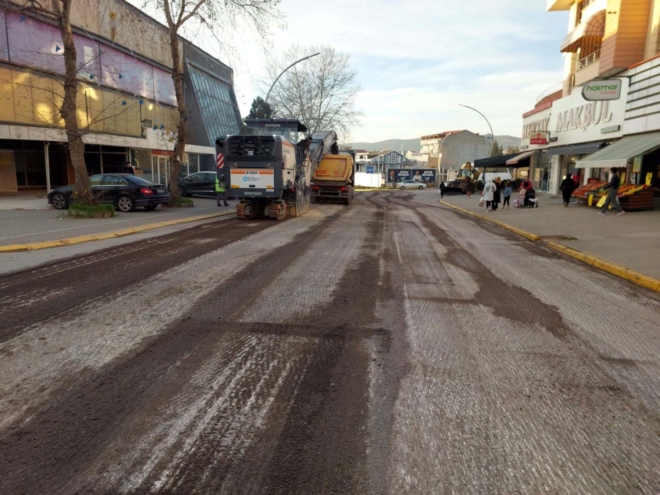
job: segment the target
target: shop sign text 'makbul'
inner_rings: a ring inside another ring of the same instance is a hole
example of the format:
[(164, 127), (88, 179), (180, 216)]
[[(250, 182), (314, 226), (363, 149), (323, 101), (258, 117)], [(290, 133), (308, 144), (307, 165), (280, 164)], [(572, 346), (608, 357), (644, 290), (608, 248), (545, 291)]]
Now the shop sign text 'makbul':
[(613, 115), (610, 109), (608, 101), (600, 101), (596, 102), (591, 102), (559, 113), (557, 120), (555, 132), (563, 132), (580, 129), (584, 130), (591, 126), (608, 123), (612, 121)]

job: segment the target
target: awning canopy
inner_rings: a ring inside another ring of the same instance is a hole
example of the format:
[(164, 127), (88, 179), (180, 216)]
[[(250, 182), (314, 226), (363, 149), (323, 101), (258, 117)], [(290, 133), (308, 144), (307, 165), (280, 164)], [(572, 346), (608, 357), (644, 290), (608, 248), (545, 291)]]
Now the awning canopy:
[(628, 160), (639, 155), (645, 154), (660, 147), (660, 131), (655, 133), (627, 136), (616, 142), (604, 148), (577, 162), (577, 168), (622, 168), (627, 166)]
[(603, 9), (595, 14), (585, 22), (579, 25), (562, 40), (560, 52), (575, 52), (585, 44), (589, 43), (600, 46), (604, 34), (606, 18), (606, 11)]
[(546, 150), (547, 155), (584, 155), (594, 153), (603, 147), (606, 141), (596, 141), (598, 142), (583, 143), (571, 145), (553, 147)]
[(524, 163), (520, 164), (519, 162), (523, 161), (524, 162), (530, 158), (536, 151), (526, 151), (505, 162), (507, 166), (529, 166), (529, 163)]
[(475, 167), (480, 168), (484, 168), (505, 167), (508, 160), (512, 159), (519, 155), (519, 153), (513, 153), (515, 154), (510, 154), (483, 159), (474, 161)]

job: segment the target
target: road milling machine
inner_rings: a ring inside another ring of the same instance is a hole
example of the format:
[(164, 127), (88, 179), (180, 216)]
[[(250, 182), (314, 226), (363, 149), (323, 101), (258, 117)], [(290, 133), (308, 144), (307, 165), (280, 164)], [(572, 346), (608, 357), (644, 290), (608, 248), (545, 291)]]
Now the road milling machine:
[(241, 134), (216, 139), (217, 172), (219, 180), (223, 180), (230, 196), (241, 200), (237, 207), (237, 217), (241, 219), (264, 217), (283, 219), (287, 216), (301, 216), (308, 210), (310, 202), (310, 181), (324, 155), (338, 153), (337, 136), (334, 131), (325, 131), (309, 136), (307, 127), (297, 120), (285, 119), (245, 119), (246, 126)]

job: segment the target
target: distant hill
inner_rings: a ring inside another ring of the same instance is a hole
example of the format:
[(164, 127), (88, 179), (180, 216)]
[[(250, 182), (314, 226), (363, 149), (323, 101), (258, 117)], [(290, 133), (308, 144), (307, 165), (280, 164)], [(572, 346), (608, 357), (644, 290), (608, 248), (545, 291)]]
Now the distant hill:
[[(353, 149), (361, 149), (369, 151), (380, 151), (386, 149), (400, 151), (402, 146), (404, 151), (412, 151), (419, 152), (421, 148), (420, 138), (414, 138), (410, 139), (391, 139), (373, 143), (369, 143), (359, 142), (346, 144)], [(509, 146), (519, 146), (521, 143), (521, 139), (513, 136), (505, 135), (496, 136), (496, 139), (500, 145), (505, 149)]]
[(368, 151), (380, 151), (386, 149), (400, 152), (403, 145), (403, 151), (413, 151), (420, 152), (420, 138), (414, 138), (412, 139), (391, 139), (373, 143), (348, 143), (347, 146), (349, 146), (353, 149), (362, 149)]

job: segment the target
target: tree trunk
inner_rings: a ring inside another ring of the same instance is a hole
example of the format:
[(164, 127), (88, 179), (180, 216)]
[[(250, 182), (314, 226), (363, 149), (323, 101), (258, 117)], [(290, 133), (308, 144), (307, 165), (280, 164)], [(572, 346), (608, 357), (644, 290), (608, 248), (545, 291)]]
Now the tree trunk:
[(74, 170), (75, 181), (72, 200), (90, 205), (94, 200), (91, 190), (89, 176), (86, 167), (84, 153), (85, 147), (77, 120), (77, 94), (78, 90), (77, 73), (77, 54), (70, 22), (70, 16), (72, 0), (62, 0), (62, 14), (60, 27), (64, 48), (65, 71), (64, 92), (63, 102), (59, 112), (64, 120), (69, 148), (69, 154)]
[(176, 199), (180, 198), (179, 179), (179, 175), (185, 150), (188, 119), (188, 113), (185, 102), (182, 61), (179, 50), (179, 42), (178, 35), (175, 29), (170, 28), (170, 35), (173, 66), (172, 73), (178, 109), (180, 115), (175, 150), (175, 154), (172, 160), (172, 166), (170, 172), (169, 190), (171, 198)]

